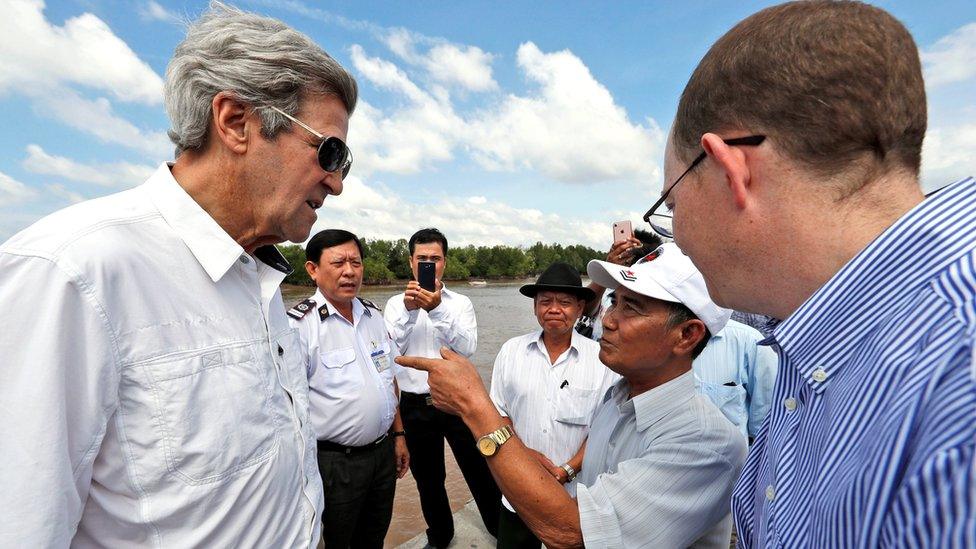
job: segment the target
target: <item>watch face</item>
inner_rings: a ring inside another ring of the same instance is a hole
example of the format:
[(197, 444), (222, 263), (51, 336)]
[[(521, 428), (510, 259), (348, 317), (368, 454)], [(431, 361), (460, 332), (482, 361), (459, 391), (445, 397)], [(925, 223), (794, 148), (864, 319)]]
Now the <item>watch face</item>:
[(487, 437), (483, 437), (478, 440), (477, 444), (478, 448), (482, 455), (487, 456), (493, 456), (497, 449), (497, 444), (491, 438)]

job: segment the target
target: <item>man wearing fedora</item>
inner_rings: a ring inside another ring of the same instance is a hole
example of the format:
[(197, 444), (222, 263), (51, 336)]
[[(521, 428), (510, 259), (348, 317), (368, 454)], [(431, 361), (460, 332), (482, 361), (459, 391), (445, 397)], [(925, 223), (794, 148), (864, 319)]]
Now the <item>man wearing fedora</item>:
[[(519, 288), (522, 294), (533, 299), (535, 314), (541, 329), (509, 340), (501, 348), (494, 363), (490, 396), (499, 413), (512, 426), (537, 462), (574, 497), (576, 492), (575, 477), (582, 468), (584, 448), (591, 418), (610, 385), (620, 378), (599, 361), (599, 344), (579, 334), (574, 328), (587, 301), (594, 298), (594, 291), (583, 286), (579, 272), (569, 264), (557, 262), (546, 269), (536, 282)], [(503, 497), (497, 546), (501, 549), (529, 548), (538, 549), (542, 543), (515, 513), (511, 504)]]
[(521, 431), (514, 432), (494, 407), (472, 363), (448, 349), (442, 349), (443, 360), (415, 357), (398, 357), (397, 363), (426, 371), (435, 406), (460, 416), (478, 440), (478, 445), (502, 491), (528, 527), (548, 546), (627, 547), (728, 547), (731, 528), (729, 513), (732, 487), (746, 456), (746, 441), (709, 400), (695, 393), (691, 363), (711, 334), (722, 330), (732, 312), (711, 302), (701, 275), (690, 261), (674, 244), (666, 244), (647, 260), (630, 268), (599, 261), (589, 263), (589, 277), (614, 292), (611, 307), (603, 319), (604, 333), (600, 343), (600, 361), (624, 377), (610, 388), (592, 417), (576, 498), (572, 498), (538, 461)]

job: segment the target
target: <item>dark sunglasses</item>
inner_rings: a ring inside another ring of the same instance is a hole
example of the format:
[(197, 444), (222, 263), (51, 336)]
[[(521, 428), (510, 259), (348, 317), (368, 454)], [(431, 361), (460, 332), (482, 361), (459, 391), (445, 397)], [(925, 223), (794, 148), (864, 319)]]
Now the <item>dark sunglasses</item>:
[(326, 137), (291, 115), (276, 107), (270, 105), (271, 109), (297, 124), (320, 140), (317, 150), (317, 156), (318, 162), (323, 170), (329, 173), (333, 173), (341, 170), (341, 175), (343, 179), (348, 175), (352, 162), (352, 153), (344, 142), (336, 137)]
[[(670, 217), (655, 213), (658, 208), (664, 203), (674, 187), (691, 171), (707, 158), (707, 152), (702, 151), (691, 163), (687, 169), (675, 180), (643, 216), (644, 221), (648, 223), (656, 233), (664, 237), (673, 239), (673, 231), (651, 221), (652, 216)], [(744, 137), (725, 139), (722, 141), (729, 146), (758, 146), (767, 138), (763, 135), (753, 135)]]

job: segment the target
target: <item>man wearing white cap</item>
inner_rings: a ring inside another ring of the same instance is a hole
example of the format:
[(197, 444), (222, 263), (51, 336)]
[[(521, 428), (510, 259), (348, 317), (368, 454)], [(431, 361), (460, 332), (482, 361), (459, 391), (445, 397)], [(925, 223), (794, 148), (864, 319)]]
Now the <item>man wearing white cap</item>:
[(611, 308), (604, 317), (600, 360), (624, 378), (612, 387), (594, 415), (575, 500), (539, 463), (494, 408), (472, 364), (449, 349), (441, 350), (445, 360), (401, 356), (398, 363), (427, 371), (435, 406), (460, 416), (476, 437), (499, 487), (525, 523), (548, 546), (631, 547), (728, 547), (731, 528), (729, 503), (732, 487), (746, 457), (746, 441), (709, 401), (695, 393), (691, 369), (693, 359), (707, 342), (709, 333), (720, 332), (731, 314), (710, 301), (701, 275), (675, 245), (664, 245), (644, 262), (629, 268), (595, 260), (588, 265), (589, 278), (614, 291)]

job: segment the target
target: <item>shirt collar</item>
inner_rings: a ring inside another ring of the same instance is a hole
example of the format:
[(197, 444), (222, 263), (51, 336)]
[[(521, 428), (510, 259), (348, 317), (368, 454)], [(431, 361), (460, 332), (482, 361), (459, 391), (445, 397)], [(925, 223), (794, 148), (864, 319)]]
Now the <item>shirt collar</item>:
[[(548, 358), (548, 354), (543, 342), (543, 330), (537, 330), (535, 337), (531, 338), (526, 345), (528, 349), (534, 346)], [(570, 346), (568, 350), (573, 351), (578, 355), (580, 352), (580, 343), (582, 336), (575, 331), (575, 328), (572, 332)]]
[(632, 399), (628, 399), (630, 387), (626, 379), (622, 379), (613, 385), (610, 392), (610, 398), (615, 401), (622, 415), (636, 415), (636, 430), (644, 431), (673, 412), (684, 404), (695, 395), (693, 373), (689, 371), (665, 383), (647, 391)]
[[(339, 317), (348, 323), (348, 319), (341, 315), (338, 310), (322, 293), (318, 288), (312, 298), (318, 307), (325, 305), (329, 313), (328, 319), (334, 316)], [(353, 299), (352, 303), (353, 325), (357, 326), (365, 311), (365, 307), (357, 297)]]
[[(245, 253), (244, 249), (192, 198), (174, 178), (171, 171), (172, 163), (163, 163), (147, 181), (144, 186), (151, 200), (166, 222), (178, 235), (214, 282), (219, 281)], [(254, 256), (271, 267), (286, 274), (290, 274), (292, 270), (289, 264), (276, 247), (270, 245), (255, 249)]]
[[(815, 392), (822, 392), (855, 352), (861, 340), (873, 333), (894, 305), (928, 285), (946, 267), (971, 251), (976, 242), (976, 179), (967, 178), (926, 199), (899, 219), (850, 261), (790, 316), (778, 325), (764, 342), (778, 344), (791, 363)], [(949, 246), (945, 240), (947, 234), (954, 235)]]

